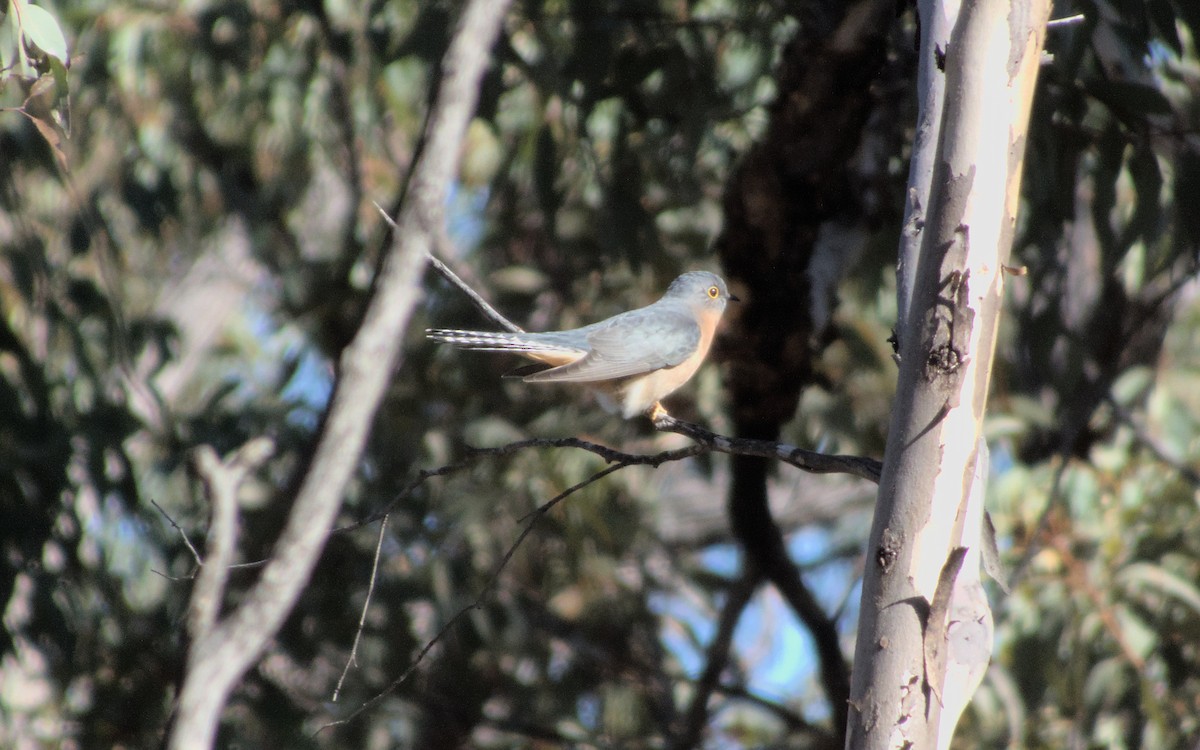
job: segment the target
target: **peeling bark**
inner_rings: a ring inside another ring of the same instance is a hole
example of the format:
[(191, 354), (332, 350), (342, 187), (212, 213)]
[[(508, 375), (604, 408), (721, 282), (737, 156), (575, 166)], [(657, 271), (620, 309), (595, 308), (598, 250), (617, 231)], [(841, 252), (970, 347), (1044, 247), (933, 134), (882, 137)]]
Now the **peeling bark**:
[[(911, 279), (911, 306), (898, 331), (900, 372), (864, 581), (847, 742), (849, 748), (947, 747), (957, 719), (982, 677), (991, 645), (990, 612), (980, 584), (986, 447), (981, 439), (1003, 284), (1002, 269), (1011, 250), (1026, 130), (1050, 3), (1044, 0), (1013, 4), (1005, 0), (965, 1), (945, 53), (945, 103), (916, 270)], [(959, 568), (947, 565), (959, 547), (966, 548)]]

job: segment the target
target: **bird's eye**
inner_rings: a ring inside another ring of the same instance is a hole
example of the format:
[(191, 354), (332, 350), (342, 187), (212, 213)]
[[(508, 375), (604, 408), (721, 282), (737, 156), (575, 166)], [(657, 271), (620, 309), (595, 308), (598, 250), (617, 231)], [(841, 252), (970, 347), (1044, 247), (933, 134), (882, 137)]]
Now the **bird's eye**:
[(717, 299), (720, 295), (720, 289), (716, 286), (710, 286), (707, 290), (707, 295), (712, 299)]

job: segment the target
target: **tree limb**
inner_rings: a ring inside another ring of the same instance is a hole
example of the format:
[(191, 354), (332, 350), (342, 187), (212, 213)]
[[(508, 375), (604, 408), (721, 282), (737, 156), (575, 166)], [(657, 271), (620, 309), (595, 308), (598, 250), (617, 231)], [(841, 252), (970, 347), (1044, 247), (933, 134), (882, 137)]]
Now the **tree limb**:
[(524, 518), (527, 522), (521, 532), (504, 554), (490, 578), (472, 602), (458, 610), (418, 652), (404, 672), (385, 688), (345, 717), (325, 724), (318, 731), (349, 723), (378, 703), (408, 680), (429, 653), (454, 627), (464, 617), (472, 611), (481, 608), (485, 599), (495, 587), (502, 573), (518, 549), (542, 517), (567, 497), (610, 474), (633, 464), (619, 462), (595, 473), (586, 479), (573, 485), (544, 503)]
[(507, 0), (471, 0), (463, 10), (443, 62), (441, 83), (426, 127), (427, 145), (413, 168), (411, 189), (398, 219), (398, 229), (385, 260), (362, 325), (340, 359), (340, 374), (317, 447), (270, 561), (238, 607), (191, 645), (176, 718), (167, 743), (172, 750), (206, 750), (212, 746), (224, 704), (233, 688), (283, 622), (307, 582), (326, 539), (346, 485), (355, 470), (375, 414), (398, 357), (403, 334), (418, 299), (419, 279), (437, 227), (444, 223), (442, 210), (448, 187), (456, 171), (463, 135), (478, 98), (479, 84), (508, 5)]
[(249, 442), (228, 459), (222, 462), (210, 446), (201, 446), (196, 452), (194, 465), (205, 485), (212, 505), (212, 510), (207, 551), (196, 578), (189, 604), (188, 623), (189, 636), (194, 643), (207, 637), (216, 623), (224, 597), (228, 573), (236, 552), (237, 520), (237, 492), (247, 473), (267, 460), (274, 449), (273, 442), (266, 438), (259, 438)]
[(357, 655), (368, 612), (378, 575), (379, 561), (388, 523), (389, 517), (386, 513), (380, 520), (380, 528), (376, 543), (372, 564), (372, 568), (366, 595), (350, 652), (342, 672), (339, 677), (331, 698), (333, 702), (337, 702), (343, 684), (351, 666), (357, 664)]
[(705, 666), (694, 686), (692, 699), (683, 720), (683, 724), (671, 745), (675, 750), (686, 750), (698, 746), (709, 716), (708, 701), (719, 685), (721, 675), (727, 663), (736, 625), (762, 579), (761, 571), (749, 566), (738, 579), (728, 588), (726, 602), (721, 612), (717, 629), (707, 650)]
[(874, 459), (857, 456), (824, 454), (773, 441), (719, 435), (700, 426), (665, 415), (656, 418), (655, 427), (660, 430), (679, 433), (688, 437), (711, 451), (733, 455), (773, 458), (810, 473), (845, 473), (878, 483), (882, 464)]

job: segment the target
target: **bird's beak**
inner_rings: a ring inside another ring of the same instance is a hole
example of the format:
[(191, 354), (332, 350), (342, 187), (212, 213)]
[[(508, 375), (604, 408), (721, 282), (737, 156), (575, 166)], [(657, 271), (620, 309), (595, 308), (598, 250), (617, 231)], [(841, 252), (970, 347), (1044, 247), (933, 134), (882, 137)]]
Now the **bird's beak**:
[(740, 298), (735, 295), (731, 294), (728, 296), (729, 301), (736, 302), (740, 302), (741, 300)]

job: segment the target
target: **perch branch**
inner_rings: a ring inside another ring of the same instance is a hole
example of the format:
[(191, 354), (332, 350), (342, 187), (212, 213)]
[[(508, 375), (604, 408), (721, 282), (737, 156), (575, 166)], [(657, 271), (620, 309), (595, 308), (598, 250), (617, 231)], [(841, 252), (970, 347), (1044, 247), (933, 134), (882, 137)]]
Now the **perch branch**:
[(657, 429), (682, 434), (711, 451), (733, 455), (773, 458), (810, 473), (845, 473), (878, 483), (882, 464), (874, 459), (857, 456), (824, 454), (773, 441), (733, 437), (716, 434), (698, 425), (678, 420), (668, 415), (657, 417), (654, 424)]

